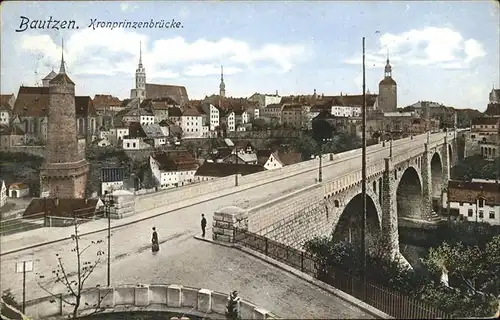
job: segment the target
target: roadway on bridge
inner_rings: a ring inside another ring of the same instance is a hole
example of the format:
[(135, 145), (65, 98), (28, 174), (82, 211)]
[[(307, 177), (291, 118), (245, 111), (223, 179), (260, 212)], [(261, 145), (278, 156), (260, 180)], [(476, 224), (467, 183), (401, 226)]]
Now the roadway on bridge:
[[(225, 196), (186, 208), (170, 212), (160, 216), (112, 230), (112, 266), (121, 257), (143, 250), (149, 250), (149, 246), (152, 226), (157, 226), (161, 243), (163, 241), (162, 257), (167, 261), (175, 259), (175, 256), (168, 257), (171, 251), (166, 248), (173, 247), (179, 252), (185, 249), (187, 255), (193, 240), (193, 236), (200, 233), (200, 214), (204, 212), (210, 225), (212, 220), (213, 212), (222, 207), (233, 205), (248, 208), (276, 198), (312, 184), (317, 176), (317, 168), (313, 170), (269, 184), (259, 186), (231, 195)], [(22, 289), (22, 274), (14, 274), (16, 262), (26, 258), (35, 260), (35, 273), (29, 273), (26, 280), (27, 290), (26, 299), (31, 299), (48, 295), (37, 284), (36, 272), (49, 277), (56, 266), (56, 253), (60, 255), (67, 264), (70, 270), (74, 270), (76, 265), (75, 254), (70, 251), (73, 246), (70, 239), (41, 247), (1, 256), (1, 279), (2, 289), (11, 288), (19, 297)], [(361, 167), (360, 150), (352, 151), (353, 158), (325, 167), (323, 176), (326, 181), (349, 171), (346, 162), (357, 160)], [(426, 136), (418, 136), (414, 140), (396, 141), (393, 145), (393, 153), (397, 154), (423, 144)], [(376, 151), (367, 156), (370, 161), (381, 160), (388, 155), (388, 147), (375, 147)], [(33, 230), (21, 235), (27, 239), (31, 237), (38, 242), (43, 241), (43, 236), (47, 232), (42, 230)], [(105, 239), (107, 233), (102, 232), (85, 237), (85, 241)], [(113, 284), (122, 283), (120, 276), (121, 269), (113, 268)], [(20, 235), (2, 237), (2, 251), (7, 251), (3, 245)], [(87, 223), (95, 224), (97, 229), (103, 228), (106, 224), (103, 220)], [(141, 259), (132, 254), (128, 263), (133, 266), (135, 259)], [(89, 249), (86, 254), (90, 261), (90, 255), (95, 253), (96, 249)], [(172, 279), (172, 283), (183, 283), (182, 279), (176, 280)], [(106, 252), (106, 240), (100, 247)], [(52, 290), (59, 292), (62, 288), (53, 286)], [(52, 228), (50, 232), (58, 232), (61, 228)], [(196, 257), (193, 257), (193, 264), (197, 263)], [(105, 270), (104, 264), (98, 270)], [(211, 237), (210, 231), (206, 236)]]

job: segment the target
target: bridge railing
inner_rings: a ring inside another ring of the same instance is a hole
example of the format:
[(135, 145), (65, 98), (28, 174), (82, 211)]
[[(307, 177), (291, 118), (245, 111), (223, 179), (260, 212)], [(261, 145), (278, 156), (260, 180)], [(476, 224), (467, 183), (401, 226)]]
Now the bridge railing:
[(312, 254), (291, 247), (272, 240), (264, 236), (253, 233), (243, 229), (235, 229), (234, 239), (237, 244), (258, 252), (283, 263), (320, 280), (348, 294), (353, 296), (387, 314), (397, 319), (451, 319), (451, 316), (440, 310), (415, 299), (389, 289), (374, 284), (369, 282), (364, 282), (360, 279), (335, 268), (328, 266), (328, 272), (322, 268), (322, 264)]

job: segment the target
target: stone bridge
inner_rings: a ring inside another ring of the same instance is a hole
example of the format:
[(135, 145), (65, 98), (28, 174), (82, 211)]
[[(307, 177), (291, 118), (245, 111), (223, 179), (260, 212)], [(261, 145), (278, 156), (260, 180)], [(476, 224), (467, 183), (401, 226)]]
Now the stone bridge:
[[(407, 140), (386, 143), (381, 147), (367, 148), (367, 232), (366, 237), (368, 250), (382, 247), (394, 256), (399, 254), (398, 225), (435, 225), (440, 220), (433, 210), (433, 202), (441, 198), (450, 177), (450, 168), (458, 159), (457, 148), (457, 131), (416, 136)], [(258, 233), (288, 245), (301, 249), (306, 241), (317, 236), (329, 236), (333, 234), (334, 238), (359, 244), (361, 237), (362, 190), (361, 156), (360, 152), (340, 158), (326, 170), (335, 170), (335, 177), (247, 210), (249, 231)], [(387, 144), (393, 144), (388, 151)]]

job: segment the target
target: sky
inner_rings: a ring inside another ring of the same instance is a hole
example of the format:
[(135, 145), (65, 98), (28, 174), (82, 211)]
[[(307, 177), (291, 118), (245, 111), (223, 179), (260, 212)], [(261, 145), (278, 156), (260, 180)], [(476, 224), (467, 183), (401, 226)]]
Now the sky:
[[(199, 99), (218, 92), (220, 80), (220, 66), (223, 65), (227, 96), (246, 97), (256, 92), (285, 95), (312, 94), (315, 90), (326, 95), (362, 94), (362, 36), (366, 43), (366, 86), (371, 93), (378, 93), (378, 82), (383, 78), (385, 61), (389, 53), (394, 78), (398, 85), (398, 106), (403, 107), (421, 100), (435, 101), (458, 108), (486, 109), (489, 93), (493, 87), (500, 88), (500, 18), (498, 1), (478, 1), (469, 2), (451, 1), (303, 1), (227, 1), (57, 2), (42, 1), (34, 2), (4, 1), (1, 6), (1, 93), (17, 93), (21, 85), (34, 86), (53, 69), (59, 70), (63, 42), (67, 73), (76, 84), (76, 95), (112, 94), (122, 99), (130, 97), (130, 89), (135, 87), (135, 70), (138, 64), (140, 45), (148, 83), (186, 86), (190, 99)], [(120, 28), (118, 22), (153, 22), (155, 28)], [(102, 28), (98, 22), (116, 22), (117, 28)], [(177, 28), (159, 28), (162, 21)], [(53, 22), (41, 24), (33, 21), (45, 21), (52, 17)], [(46, 29), (29, 28), (34, 24)], [(56, 24), (67, 28), (53, 29)]]

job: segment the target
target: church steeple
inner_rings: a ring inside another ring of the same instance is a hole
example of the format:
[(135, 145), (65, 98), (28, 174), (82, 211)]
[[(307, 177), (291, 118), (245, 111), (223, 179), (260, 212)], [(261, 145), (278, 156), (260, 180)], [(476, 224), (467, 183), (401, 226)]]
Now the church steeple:
[(135, 87), (136, 88), (131, 91), (131, 99), (135, 98), (139, 98), (141, 102), (146, 98), (146, 72), (142, 62), (142, 42), (140, 42), (140, 46), (139, 59), (138, 66), (136, 70), (135, 77)]
[(391, 78), (392, 76), (392, 68), (390, 64), (389, 55), (389, 51), (387, 51), (387, 57), (385, 69), (384, 74), (386, 79), (387, 78)]
[(219, 87), (219, 94), (221, 97), (225, 97), (225, 86), (223, 74), (223, 67), (221, 64), (221, 81)]
[(62, 46), (61, 59), (61, 63), (59, 73), (62, 74), (66, 74), (65, 66), (64, 55), (64, 42), (62, 38)]
[(140, 52), (139, 61), (138, 65), (140, 69), (141, 68), (143, 67), (142, 64), (142, 42), (140, 42)]

